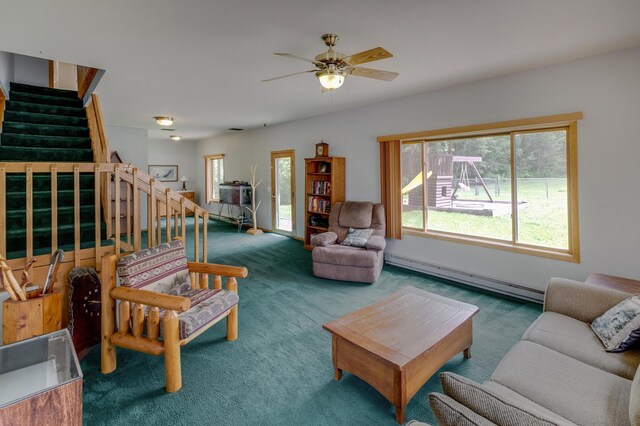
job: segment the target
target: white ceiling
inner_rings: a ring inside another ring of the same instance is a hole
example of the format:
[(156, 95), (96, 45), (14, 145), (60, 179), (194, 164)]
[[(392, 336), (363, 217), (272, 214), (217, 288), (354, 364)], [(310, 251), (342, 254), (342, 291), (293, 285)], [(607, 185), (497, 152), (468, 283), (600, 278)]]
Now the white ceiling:
[[(176, 118), (175, 126), (186, 139), (198, 139), (226, 132), (229, 127), (249, 128), (278, 123), (531, 68), (628, 47), (640, 45), (640, 1), (636, 0), (324, 0), (190, 0), (28, 1), (0, 0), (0, 50), (97, 67), (107, 70), (98, 88), (106, 124), (147, 128), (151, 137), (167, 137), (151, 119), (156, 115), (170, 115)], [(343, 87), (331, 94), (322, 94), (313, 73), (261, 84), (263, 79), (313, 68), (303, 62), (275, 56), (272, 52), (288, 52), (311, 58), (327, 49), (319, 36), (332, 31), (340, 36), (336, 50), (348, 55), (382, 45), (395, 57), (364, 65), (401, 73), (392, 83), (348, 76)]]

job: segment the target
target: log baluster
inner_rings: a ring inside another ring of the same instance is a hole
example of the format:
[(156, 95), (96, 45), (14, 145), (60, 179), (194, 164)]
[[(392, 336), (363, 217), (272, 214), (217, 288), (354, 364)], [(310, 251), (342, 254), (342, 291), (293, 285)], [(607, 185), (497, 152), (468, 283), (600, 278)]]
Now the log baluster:
[(191, 289), (194, 290), (199, 288), (198, 279), (198, 274), (194, 272), (189, 272), (191, 284)]
[(140, 251), (141, 247), (141, 239), (140, 208), (140, 195), (138, 185), (138, 169), (134, 168), (132, 172), (133, 190), (133, 210), (134, 214), (133, 221), (133, 236), (134, 244), (133, 248), (134, 252)]
[(171, 190), (170, 188), (166, 188), (165, 192), (166, 202), (165, 222), (166, 232), (166, 242), (170, 242), (171, 240)]
[[(0, 255), (6, 257), (7, 253), (6, 238), (6, 191), (2, 194), (0, 194)], [(0, 188), (6, 188), (6, 172), (5, 168), (0, 168)]]
[(215, 275), (213, 283), (213, 288), (216, 290), (221, 290), (222, 288), (222, 277), (219, 275)]
[(138, 338), (142, 337), (144, 326), (145, 314), (144, 309), (144, 305), (139, 303), (133, 304), (132, 313), (132, 332), (134, 337)]
[(127, 301), (120, 301), (118, 308), (119, 314), (119, 321), (118, 332), (123, 335), (128, 334), (130, 330), (130, 324), (131, 314), (130, 303)]
[[(58, 247), (58, 236), (57, 231), (58, 227), (57, 186), (57, 166), (52, 164), (50, 173), (51, 179), (51, 227), (52, 231), (51, 236), (51, 252), (55, 252)], [(99, 265), (99, 259), (100, 258), (96, 257), (96, 265)]]
[(73, 168), (74, 196), (74, 262), (76, 267), (80, 266), (80, 253), (81, 249), (80, 228), (81, 221), (80, 214), (80, 166), (76, 163)]
[(157, 340), (159, 334), (160, 312), (158, 307), (151, 307), (147, 319), (147, 335), (150, 340)]
[(121, 256), (121, 236), (120, 238), (121, 226), (121, 204), (120, 171), (120, 167), (116, 165), (114, 172), (114, 196), (115, 202), (114, 221), (115, 243), (115, 253), (118, 260)]
[[(101, 255), (101, 242), (102, 238), (101, 231), (101, 174), (97, 164), (94, 169), (94, 210), (95, 232), (95, 253), (96, 265), (97, 267), (101, 265), (100, 261)], [(52, 187), (53, 189), (53, 167), (52, 169)], [(52, 201), (54, 197), (52, 189)]]
[(26, 167), (26, 233), (26, 259), (31, 259), (33, 256), (33, 172), (31, 164), (27, 164)]

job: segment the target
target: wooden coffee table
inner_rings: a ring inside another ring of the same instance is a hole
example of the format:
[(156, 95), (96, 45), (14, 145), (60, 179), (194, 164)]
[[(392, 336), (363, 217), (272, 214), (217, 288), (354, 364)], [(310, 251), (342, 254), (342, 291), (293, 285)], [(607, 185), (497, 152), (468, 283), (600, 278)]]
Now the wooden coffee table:
[(343, 369), (358, 376), (376, 389), (396, 407), (396, 422), (405, 423), (405, 406), (415, 394), (436, 371), (457, 353), (464, 352), (464, 358), (470, 358), (470, 348), (472, 344), (472, 317), (479, 311), (478, 307), (443, 297), (409, 286), (375, 303), (324, 325), (324, 329), (332, 333), (332, 356), (335, 380), (340, 380)]

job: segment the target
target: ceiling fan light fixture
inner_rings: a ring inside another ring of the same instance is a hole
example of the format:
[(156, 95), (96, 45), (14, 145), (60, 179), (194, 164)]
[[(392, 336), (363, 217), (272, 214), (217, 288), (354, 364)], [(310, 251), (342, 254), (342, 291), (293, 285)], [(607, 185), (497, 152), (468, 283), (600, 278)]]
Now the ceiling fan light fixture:
[(344, 82), (346, 75), (346, 73), (335, 68), (331, 66), (320, 71), (315, 74), (318, 79), (323, 87), (330, 90), (333, 90), (341, 87)]
[(170, 126), (173, 124), (174, 120), (174, 117), (160, 116), (153, 117), (156, 121), (158, 125), (163, 126)]

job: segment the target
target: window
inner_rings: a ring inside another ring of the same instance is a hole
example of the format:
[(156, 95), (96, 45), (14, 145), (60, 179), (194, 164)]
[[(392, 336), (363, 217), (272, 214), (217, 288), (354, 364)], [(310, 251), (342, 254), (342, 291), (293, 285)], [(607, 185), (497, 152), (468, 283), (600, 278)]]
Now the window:
[(401, 218), (403, 234), (417, 235), (486, 246), (571, 261), (579, 262), (577, 187), (576, 120), (582, 117), (581, 113), (548, 117), (425, 132), (404, 139), (401, 135), (377, 138), (381, 142), (400, 139), (400, 174)]
[(208, 155), (204, 156), (205, 162), (205, 183), (206, 201), (207, 203), (220, 201), (220, 184), (224, 182), (224, 154), (216, 154), (214, 155)]

